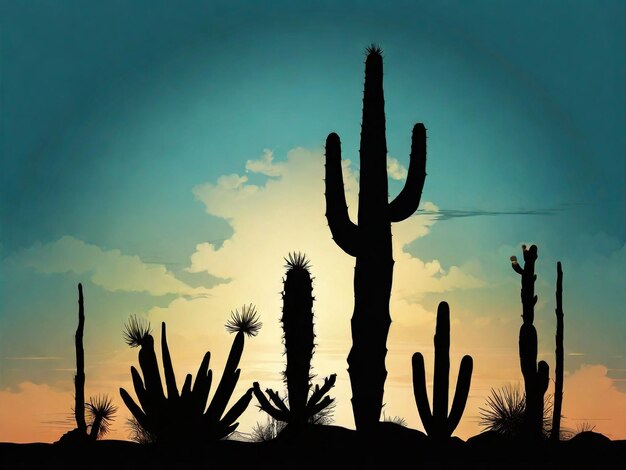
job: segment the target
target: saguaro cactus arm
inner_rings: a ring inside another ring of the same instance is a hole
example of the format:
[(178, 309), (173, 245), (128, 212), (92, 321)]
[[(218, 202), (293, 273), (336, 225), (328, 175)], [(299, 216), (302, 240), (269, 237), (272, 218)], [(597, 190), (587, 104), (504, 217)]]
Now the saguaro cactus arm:
[(414, 124), (412, 135), (412, 142), (408, 172), (405, 184), (401, 191), (389, 205), (390, 222), (399, 222), (411, 216), (418, 209), (425, 180), (426, 174), (426, 131), (425, 126), (421, 123)]
[(460, 364), (455, 393), (449, 415), (448, 420), (448, 427), (447, 431), (448, 435), (451, 435), (458, 425), (463, 414), (466, 405), (471, 383), (471, 378), (473, 370), (473, 360), (471, 356), (465, 355), (462, 359)]
[(427, 392), (425, 370), (424, 359), (422, 354), (418, 352), (415, 352), (412, 357), (412, 372), (414, 397), (422, 423), (427, 434), (432, 434), (433, 424), (433, 417), (430, 408)]
[(345, 196), (341, 158), (341, 146), (339, 136), (335, 133), (331, 133), (326, 140), (325, 186), (326, 216), (333, 239), (341, 249), (351, 256), (357, 256), (359, 243), (358, 230), (358, 226), (351, 221), (349, 216)]

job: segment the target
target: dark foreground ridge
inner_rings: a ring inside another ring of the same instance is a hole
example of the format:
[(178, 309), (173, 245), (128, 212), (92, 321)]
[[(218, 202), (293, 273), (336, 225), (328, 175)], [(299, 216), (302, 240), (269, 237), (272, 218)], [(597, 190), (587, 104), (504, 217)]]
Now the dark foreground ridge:
[(294, 435), (285, 432), (272, 440), (261, 442), (247, 442), (231, 440), (221, 440), (203, 447), (170, 449), (127, 441), (111, 440), (93, 441), (90, 445), (77, 447), (71, 444), (46, 444), (42, 443), (22, 444), (0, 443), (0, 468), (5, 470), (22, 469), (100, 469), (115, 470), (138, 469), (266, 469), (300, 469), (305, 468), (334, 469), (371, 468), (378, 466), (386, 468), (437, 469), (615, 469), (626, 466), (626, 440), (612, 440), (601, 434), (590, 431), (583, 432), (565, 441), (544, 441), (532, 448), (522, 443), (490, 431), (482, 433), (465, 441), (454, 437), (444, 443), (436, 445), (424, 433), (389, 422), (382, 422), (375, 430), (367, 434), (338, 426), (309, 425)]

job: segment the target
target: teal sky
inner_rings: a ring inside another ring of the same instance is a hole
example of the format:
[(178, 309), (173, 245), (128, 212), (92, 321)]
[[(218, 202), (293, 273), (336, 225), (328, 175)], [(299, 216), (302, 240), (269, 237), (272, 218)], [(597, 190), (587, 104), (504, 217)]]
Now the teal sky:
[[(626, 393), (626, 302), (623, 267), (626, 260), (626, 191), (625, 187), (626, 109), (626, 4), (618, 1), (331, 2), (151, 1), (0, 1), (0, 130), (2, 161), (0, 176), (0, 390), (16, 390), (23, 381), (71, 388), (76, 283), (82, 282), (89, 293), (90, 317), (99, 319), (99, 330), (90, 346), (96, 355), (120, 348), (121, 324), (130, 312), (141, 314), (191, 295), (180, 288), (123, 288), (101, 280), (89, 262), (64, 265), (41, 258), (41, 249), (66, 237), (68, 249), (83, 244), (137, 259), (192, 289), (207, 289), (224, 282), (218, 271), (188, 269), (197, 245), (207, 242), (218, 248), (235, 233), (228, 219), (208, 210), (194, 188), (231, 174), (244, 175), (248, 160), (259, 160), (269, 148), (276, 163), (287, 162), (289, 151), (298, 147), (321, 153), (328, 132), (339, 133), (344, 155), (357, 171), (364, 51), (373, 42), (384, 50), (388, 154), (407, 166), (412, 124), (423, 121), (428, 129), (428, 164), (423, 198), (438, 208), (428, 234), (410, 241), (405, 250), (425, 262), (438, 261), (445, 271), (454, 265), (490, 286), (513, 281), (508, 316), (521, 314), (515, 276), (507, 257), (520, 254), (521, 243), (537, 243), (539, 250), (538, 272), (547, 316), (552, 315), (556, 260), (564, 262), (567, 336), (572, 354), (565, 366), (572, 373), (584, 364), (604, 364), (619, 391)], [(497, 318), (506, 302), (492, 300), (493, 291), (486, 287), (451, 290), (445, 295), (463, 305), (463, 310)], [(425, 309), (434, 311), (443, 294), (433, 291), (419, 297)], [(273, 175), (248, 171), (249, 183), (265, 185)], [(391, 179), (390, 194), (398, 193), (403, 182)], [(555, 333), (545, 329), (547, 349)], [(280, 200), (267, 211), (281, 211)]]

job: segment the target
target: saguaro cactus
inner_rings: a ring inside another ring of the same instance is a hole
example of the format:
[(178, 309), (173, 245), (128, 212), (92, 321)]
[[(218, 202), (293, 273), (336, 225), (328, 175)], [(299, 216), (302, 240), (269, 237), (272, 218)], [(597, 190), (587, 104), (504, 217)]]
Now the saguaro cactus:
[(537, 297), (534, 293), (534, 284), (536, 279), (535, 270), (535, 264), (537, 257), (537, 245), (532, 245), (528, 249), (526, 245), (522, 245), (524, 264), (523, 268), (518, 262), (515, 256), (510, 257), (514, 271), (521, 275), (521, 299), (523, 310), (522, 316), (523, 322), (520, 329), (519, 342), (520, 365), (524, 380), (525, 394), (524, 431), (526, 437), (533, 440), (541, 439), (543, 435), (543, 425), (544, 397), (547, 390), (549, 379), (549, 365), (544, 361), (537, 362), (537, 350), (538, 346), (536, 329), (533, 324), (534, 320), (534, 307), (537, 301)]
[(555, 386), (553, 415), (551, 433), (551, 439), (559, 441), (560, 435), (560, 430), (562, 406), (563, 395), (564, 353), (564, 315), (562, 305), (562, 287), (563, 275), (561, 262), (557, 262), (557, 272), (556, 291), (555, 295), (556, 299), (556, 306), (555, 311), (557, 324), (556, 329), (555, 341), (556, 345), (555, 350)]
[(445, 302), (441, 302), (438, 307), (436, 329), (434, 340), (434, 367), (433, 404), (431, 412), (426, 389), (426, 379), (423, 354), (416, 352), (412, 358), (413, 382), (414, 396), (420, 417), (427, 434), (435, 440), (443, 440), (449, 438), (456, 428), (463, 414), (469, 392), (473, 367), (473, 358), (467, 354), (461, 360), (453, 402), (449, 415), (448, 413), (449, 370), (450, 366), (449, 354), (450, 344), (450, 316), (449, 305)]
[(384, 385), (387, 374), (385, 365), (387, 336), (391, 322), (389, 304), (393, 273), (391, 223), (401, 221), (412, 215), (418, 208), (426, 174), (426, 131), (423, 124), (416, 124), (413, 129), (410, 162), (405, 186), (393, 201), (388, 201), (387, 156), (383, 84), (383, 60), (380, 48), (374, 46), (367, 48), (360, 151), (358, 226), (349, 219), (343, 186), (340, 139), (336, 133), (329, 134), (326, 140), (325, 184), (326, 216), (334, 240), (347, 254), (356, 257), (354, 280), (354, 308), (351, 324), (353, 345), (347, 359), (352, 391), (352, 408), (357, 429), (370, 428), (379, 421), (383, 403)]
[(283, 314), (281, 320), (283, 326), (285, 350), (287, 361), (284, 379), (288, 394), (288, 406), (276, 391), (266, 389), (269, 401), (262, 392), (258, 383), (254, 383), (254, 393), (262, 409), (276, 420), (286, 422), (291, 428), (301, 426), (311, 421), (313, 417), (332, 404), (333, 400), (325, 394), (334, 386), (336, 378), (335, 374), (325, 379), (324, 384), (321, 388), (317, 385), (310, 397), (311, 381), (311, 361), (314, 350), (313, 307), (312, 280), (309, 270), (309, 262), (303, 254), (289, 254), (286, 265), (287, 271), (284, 281), (283, 300)]

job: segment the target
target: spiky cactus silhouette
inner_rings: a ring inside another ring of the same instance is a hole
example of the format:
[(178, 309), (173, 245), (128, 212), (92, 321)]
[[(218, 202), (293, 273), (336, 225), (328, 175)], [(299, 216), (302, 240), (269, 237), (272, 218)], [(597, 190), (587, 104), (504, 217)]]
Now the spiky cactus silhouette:
[(132, 380), (139, 403), (138, 405), (124, 388), (120, 388), (120, 393), (124, 402), (140, 426), (160, 444), (171, 445), (192, 444), (217, 440), (229, 435), (239, 426), (237, 420), (246, 409), (252, 397), (252, 388), (248, 389), (225, 414), (226, 408), (233, 393), (241, 372), (238, 366), (243, 351), (245, 335), (256, 336), (261, 326), (255, 309), (252, 304), (232, 313), (225, 327), (229, 332), (236, 333), (221, 379), (208, 407), (207, 403), (212, 381), (212, 372), (209, 368), (210, 352), (205, 353), (192, 387), (192, 374), (187, 374), (179, 394), (166, 336), (166, 324), (162, 322), (161, 347), (163, 367), (167, 396), (165, 395), (159, 372), (154, 346), (154, 340), (150, 332), (150, 325), (132, 317), (125, 327), (125, 338), (130, 347), (140, 346), (139, 363), (143, 373), (143, 380), (135, 367), (131, 367)]
[(469, 393), (473, 368), (473, 358), (466, 354), (461, 360), (453, 402), (448, 415), (449, 372), (450, 366), (449, 352), (450, 346), (450, 314), (449, 305), (445, 302), (441, 302), (438, 307), (436, 326), (436, 332), (434, 338), (434, 371), (432, 412), (429, 404), (426, 386), (426, 379), (423, 355), (419, 352), (414, 353), (412, 358), (413, 386), (415, 400), (422, 423), (428, 436), (437, 441), (442, 441), (450, 437), (458, 425), (463, 414)]
[(284, 381), (287, 388), (287, 402), (278, 393), (271, 389), (266, 390), (269, 400), (261, 390), (257, 381), (253, 385), (254, 393), (259, 403), (260, 408), (276, 420), (286, 422), (291, 429), (303, 426), (307, 423), (314, 421), (314, 417), (333, 404), (333, 399), (326, 395), (335, 384), (336, 374), (326, 377), (322, 386), (316, 385), (311, 395), (311, 361), (314, 351), (314, 341), (312, 280), (309, 269), (309, 262), (303, 253), (290, 253), (286, 262), (286, 275), (283, 281), (283, 312), (281, 320), (284, 333), (283, 337), (287, 362), (284, 374)]
[(381, 48), (373, 45), (367, 49), (360, 149), (360, 163), (358, 215), (358, 225), (350, 220), (346, 203), (343, 182), (340, 139), (336, 133), (329, 134), (326, 140), (325, 186), (326, 216), (334, 241), (346, 253), (357, 258), (354, 277), (354, 307), (351, 326), (353, 344), (348, 357), (349, 372), (352, 391), (352, 408), (357, 429), (369, 429), (379, 421), (383, 404), (384, 386), (387, 374), (385, 363), (387, 350), (386, 343), (391, 320), (389, 306), (393, 272), (391, 223), (404, 220), (413, 214), (418, 208), (426, 174), (426, 129), (420, 122), (413, 127), (411, 152), (407, 180), (402, 190), (392, 202), (388, 200), (387, 156), (383, 84), (383, 61)]
[(534, 292), (534, 284), (536, 280), (535, 265), (538, 256), (536, 244), (529, 247), (522, 245), (524, 266), (520, 265), (515, 255), (510, 257), (512, 267), (521, 277), (522, 324), (519, 335), (519, 346), (520, 364), (524, 382), (525, 393), (524, 432), (524, 437), (530, 440), (539, 440), (543, 437), (542, 426), (543, 428), (544, 397), (548, 387), (549, 377), (549, 365), (544, 361), (537, 362), (538, 345), (537, 334), (534, 324), (534, 307), (537, 301), (537, 297)]
[(563, 393), (564, 367), (564, 316), (562, 304), (562, 288), (563, 274), (561, 262), (557, 262), (557, 276), (555, 297), (556, 301), (555, 313), (557, 322), (555, 340), (555, 387), (552, 426), (550, 437), (552, 441), (559, 441), (561, 433), (561, 420)]

